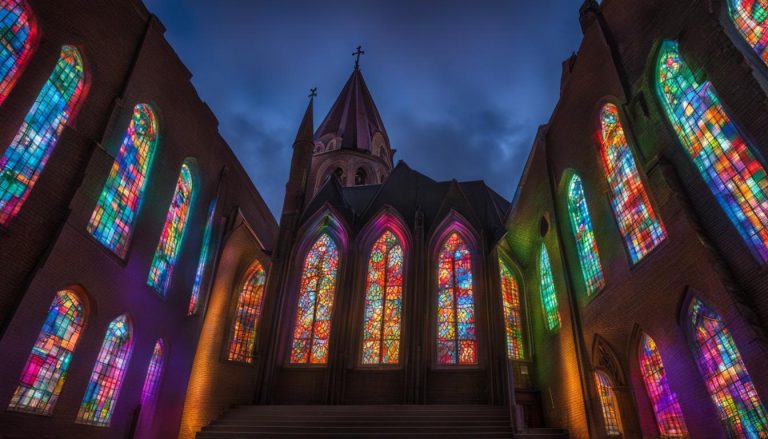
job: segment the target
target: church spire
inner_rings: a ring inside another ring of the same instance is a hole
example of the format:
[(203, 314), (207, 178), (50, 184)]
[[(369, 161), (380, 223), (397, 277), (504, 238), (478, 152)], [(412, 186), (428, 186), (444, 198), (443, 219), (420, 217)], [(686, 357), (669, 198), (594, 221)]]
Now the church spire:
[(309, 102), (297, 132), (293, 147), (293, 151), (288, 181), (286, 184), (286, 189), (283, 207), (283, 216), (298, 213), (302, 209), (307, 190), (307, 185), (312, 162), (312, 156), (314, 147), (313, 138), (313, 101), (316, 94), (316, 88), (310, 89)]

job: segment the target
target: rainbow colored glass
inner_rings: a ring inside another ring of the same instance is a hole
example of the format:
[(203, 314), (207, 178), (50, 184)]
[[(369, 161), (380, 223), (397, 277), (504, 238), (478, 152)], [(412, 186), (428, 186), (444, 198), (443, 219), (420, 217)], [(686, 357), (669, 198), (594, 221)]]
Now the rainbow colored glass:
[(197, 313), (199, 305), (204, 275), (208, 264), (208, 257), (211, 245), (211, 238), (217, 202), (216, 198), (209, 204), (208, 214), (201, 247), (201, 251), (199, 259), (189, 303), (188, 308), (187, 315), (193, 315)]
[(507, 265), (502, 259), (499, 259), (500, 280), (502, 301), (505, 324), (505, 328), (507, 347), (507, 354), (509, 359), (518, 360), (523, 360), (525, 357), (522, 327), (522, 318), (521, 305), (518, 285), (516, 279)]
[(33, 51), (32, 47), (37, 37), (37, 29), (32, 21), (33, 15), (27, 2), (23, 0), (0, 0), (0, 104), (6, 99), (27, 63)]
[(768, 262), (768, 180), (765, 169), (752, 153), (751, 148), (739, 129), (731, 120), (723, 107), (711, 82), (698, 83), (690, 69), (681, 57), (677, 42), (668, 40), (662, 43), (657, 64), (657, 92), (668, 119), (693, 162), (719, 203), (750, 248), (763, 263)]
[(727, 0), (729, 15), (739, 33), (754, 50), (764, 63), (768, 64), (768, 1), (764, 0)]
[(570, 181), (568, 189), (568, 209), (573, 233), (580, 262), (582, 274), (587, 290), (588, 296), (601, 289), (605, 284), (595, 237), (581, 179), (577, 175), (573, 175)]
[(134, 223), (140, 207), (157, 141), (158, 130), (156, 118), (150, 106), (146, 104), (138, 104), (134, 108), (131, 120), (126, 133), (91, 217), (87, 229), (98, 241), (121, 257), (125, 256)]
[(471, 252), (457, 232), (452, 232), (444, 242), (440, 250), (438, 258), (437, 330), (437, 362), (442, 365), (460, 365), (477, 364), (477, 343), (475, 321)]
[(555, 331), (559, 329), (561, 324), (557, 295), (549, 257), (546, 246), (542, 244), (540, 252), (539, 262), (540, 280), (540, 291), (542, 306), (544, 313), (545, 322), (548, 330)]
[(749, 438), (768, 437), (768, 414), (753, 384), (750, 376), (732, 337), (718, 314), (695, 298), (689, 307), (688, 314), (693, 334), (692, 349), (712, 400), (718, 411), (721, 420), (726, 427), (731, 437)]
[(669, 383), (659, 350), (653, 339), (644, 333), (640, 343), (639, 362), (640, 369), (644, 384), (654, 410), (656, 422), (660, 433), (660, 437), (667, 438), (679, 438), (688, 437), (688, 432), (677, 395), (672, 392)]
[(22, 207), (52, 152), (64, 127), (75, 115), (77, 105), (83, 96), (84, 84), (84, 75), (82, 59), (77, 49), (71, 46), (64, 46), (52, 73), (44, 85), (13, 140), (0, 159), (0, 225), (6, 226)]
[(621, 431), (619, 425), (617, 405), (615, 396), (610, 379), (604, 372), (598, 370), (594, 373), (603, 416), (605, 431), (608, 436), (621, 436)]
[(142, 389), (141, 400), (142, 405), (145, 405), (153, 401), (157, 393), (163, 369), (165, 352), (164, 343), (162, 339), (158, 339), (155, 344), (150, 360)]
[(366, 295), (365, 299), (362, 350), (362, 364), (368, 365), (391, 364), (399, 364), (402, 310), (404, 253), (400, 242), (393, 232), (386, 230), (373, 245), (368, 263)]
[(262, 265), (256, 260), (247, 273), (243, 286), (238, 298), (231, 339), (229, 345), (228, 360), (248, 363), (252, 364), (255, 346), (258, 324), (262, 313), (266, 275)]
[(601, 129), (599, 133), (601, 163), (610, 189), (610, 200), (619, 229), (626, 243), (632, 263), (636, 263), (661, 243), (666, 237), (665, 228), (654, 211), (638, 170), (634, 157), (626, 138), (620, 119), (617, 107), (612, 103), (605, 104), (600, 113)]
[(132, 351), (133, 343), (131, 323), (127, 315), (123, 314), (111, 322), (108, 327), (75, 422), (108, 428)]
[(339, 255), (336, 244), (327, 233), (323, 233), (316, 241), (307, 253), (303, 267), (295, 325), (294, 329), (290, 363), (295, 364), (325, 364), (328, 360), (328, 347), (330, 336), (332, 311), (334, 300), (339, 259)]
[(73, 352), (78, 342), (84, 326), (86, 314), (83, 304), (76, 293), (70, 290), (62, 290), (57, 293), (49, 309), (48, 314), (21, 375), (19, 384), (14, 393), (8, 408), (12, 410), (45, 415), (51, 414), (67, 376), (67, 372), (72, 359)]
[(150, 269), (147, 282), (158, 293), (164, 297), (170, 282), (171, 276), (181, 245), (186, 224), (188, 219), (190, 207), (194, 193), (193, 179), (190, 169), (186, 162), (182, 166), (160, 239), (158, 243)]

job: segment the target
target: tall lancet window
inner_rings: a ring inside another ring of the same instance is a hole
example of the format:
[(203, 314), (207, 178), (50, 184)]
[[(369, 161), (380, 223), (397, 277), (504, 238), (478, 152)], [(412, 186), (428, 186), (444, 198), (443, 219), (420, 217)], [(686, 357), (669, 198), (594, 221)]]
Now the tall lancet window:
[(768, 437), (768, 414), (753, 384), (750, 376), (733, 339), (717, 312), (709, 308), (698, 299), (694, 299), (689, 306), (688, 315), (692, 338), (692, 349), (712, 400), (718, 411), (720, 419), (726, 427), (731, 437), (740, 437), (749, 438)]
[(452, 232), (441, 246), (438, 258), (437, 330), (437, 362), (442, 365), (457, 365), (477, 364), (477, 340), (476, 333), (471, 253), (468, 246), (457, 232)]
[(764, 0), (727, 0), (729, 16), (740, 34), (761, 59), (764, 63), (768, 64), (768, 3)]
[(618, 436), (622, 435), (619, 414), (618, 405), (611, 380), (603, 371), (598, 370), (594, 373), (602, 412), (605, 431), (608, 436)]
[(579, 257), (583, 279), (587, 289), (587, 293), (590, 295), (601, 289), (605, 284), (591, 219), (587, 204), (581, 179), (575, 173), (571, 178), (568, 188), (568, 208), (572, 229), (576, 243), (577, 251)]
[(546, 246), (543, 243), (540, 250), (539, 261), (540, 294), (546, 327), (551, 331), (555, 331), (559, 329), (561, 324), (561, 319), (556, 290), (550, 260)]
[(193, 315), (197, 313), (201, 299), (200, 295), (203, 288), (203, 282), (205, 273), (210, 259), (209, 254), (212, 244), (211, 240), (217, 202), (216, 198), (209, 204), (208, 214), (206, 222), (198, 264), (188, 307), (187, 315)]
[(147, 284), (155, 289), (163, 298), (170, 283), (171, 276), (181, 245), (194, 193), (194, 185), (192, 173), (186, 161), (182, 166), (168, 211), (160, 239), (158, 243), (150, 269)]
[(83, 64), (79, 51), (71, 46), (64, 46), (52, 73), (45, 83), (14, 138), (0, 160), (0, 226), (6, 226), (19, 211), (31, 191), (58, 141), (62, 130), (74, 117), (83, 94), (85, 83)]
[(165, 358), (165, 346), (162, 339), (158, 339), (155, 344), (146, 373), (141, 395), (141, 402), (143, 406), (153, 402), (158, 392), (164, 366)]
[(116, 404), (126, 370), (131, 356), (133, 344), (132, 331), (132, 325), (128, 316), (123, 314), (111, 322), (108, 327), (81, 404), (76, 420), (79, 423), (108, 427)]
[(666, 438), (679, 438), (688, 437), (688, 432), (679, 402), (676, 394), (671, 390), (662, 359), (661, 355), (654, 340), (644, 333), (640, 342), (639, 365), (645, 387), (652, 404), (656, 421), (661, 437)]
[(386, 364), (397, 364), (399, 360), (403, 287), (403, 269), (404, 257), (402, 245), (396, 235), (391, 230), (386, 230), (373, 245), (368, 263), (367, 282), (364, 311), (364, 316), (362, 354), (362, 363), (367, 365)]
[(290, 363), (295, 364), (326, 364), (328, 360), (332, 312), (336, 287), (336, 281), (339, 262), (339, 254), (336, 243), (327, 233), (323, 233), (315, 242), (306, 255), (303, 267), (293, 338)]
[(125, 256), (133, 226), (140, 207), (157, 140), (157, 122), (153, 111), (148, 104), (139, 104), (134, 107), (132, 117), (117, 155), (90, 219), (87, 229), (98, 241), (121, 257)]
[(599, 147), (601, 162), (610, 190), (609, 195), (613, 212), (633, 263), (637, 263), (646, 255), (660, 244), (666, 237), (666, 231), (652, 206), (637, 167), (634, 156), (627, 141), (617, 107), (609, 102), (601, 108), (600, 116)]
[(668, 40), (662, 43), (657, 64), (657, 93), (668, 119), (689, 156), (720, 205), (755, 255), (764, 263), (768, 261), (768, 179), (762, 163), (756, 158), (744, 136), (725, 111), (711, 82), (706, 80), (699, 84), (691, 70), (681, 57), (677, 42)]
[(49, 309), (48, 314), (21, 375), (20, 380), (9, 405), (11, 410), (47, 415), (52, 412), (65, 381), (74, 351), (84, 327), (86, 315), (85, 308), (77, 293), (70, 290), (62, 290), (57, 293)]
[(37, 36), (37, 30), (33, 21), (34, 17), (27, 2), (23, 0), (0, 0), (0, 104), (4, 101), (12, 89), (31, 56)]
[(246, 274), (242, 289), (238, 297), (228, 354), (228, 360), (248, 363), (252, 363), (254, 352), (258, 325), (262, 313), (266, 275), (262, 265), (256, 260)]
[(506, 263), (499, 257), (499, 263), (501, 290), (507, 347), (507, 354), (509, 359), (518, 360), (524, 360), (525, 354), (523, 341), (522, 316), (520, 296), (518, 284), (512, 272)]

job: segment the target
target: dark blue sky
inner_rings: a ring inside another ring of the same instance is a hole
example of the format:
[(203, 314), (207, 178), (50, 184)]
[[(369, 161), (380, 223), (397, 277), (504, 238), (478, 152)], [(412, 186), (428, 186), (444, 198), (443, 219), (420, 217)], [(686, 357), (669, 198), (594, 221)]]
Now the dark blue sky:
[(148, 7), (167, 26), (167, 37), (191, 72), (200, 96), (210, 105), (220, 121), (220, 131), (237, 154), (275, 215), (279, 215), (294, 137), (307, 100), (308, 88), (318, 86), (315, 110), (315, 126), (321, 122), (353, 68), (352, 50), (360, 43), (366, 52), (361, 61), (361, 69), (377, 104), (398, 159), (404, 160), (412, 167), (435, 179), (483, 180), (511, 201), (537, 126), (546, 122), (557, 100), (562, 61), (577, 49), (581, 36), (578, 24), (579, 0), (421, 0), (399, 1), (365, 0), (270, 0), (145, 0)]

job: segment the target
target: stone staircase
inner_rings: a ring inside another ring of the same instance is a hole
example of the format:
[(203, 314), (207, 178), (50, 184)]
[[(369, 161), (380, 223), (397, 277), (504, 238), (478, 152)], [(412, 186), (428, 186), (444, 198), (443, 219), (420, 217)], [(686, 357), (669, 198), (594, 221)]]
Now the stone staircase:
[(217, 420), (205, 427), (197, 435), (197, 439), (274, 438), (513, 438), (538, 439), (568, 439), (566, 431), (553, 429), (533, 429), (515, 434), (509, 422), (509, 416), (506, 407), (475, 405), (321, 405), (308, 406), (286, 405), (249, 405), (233, 407)]

